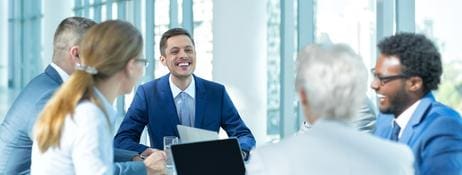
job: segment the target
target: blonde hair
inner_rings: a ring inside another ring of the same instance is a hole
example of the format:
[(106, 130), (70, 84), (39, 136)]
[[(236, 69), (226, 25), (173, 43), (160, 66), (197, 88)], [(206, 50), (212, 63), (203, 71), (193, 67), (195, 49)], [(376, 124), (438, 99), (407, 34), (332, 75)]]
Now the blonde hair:
[(138, 56), (142, 51), (142, 45), (143, 41), (140, 32), (130, 23), (117, 20), (111, 20), (96, 25), (89, 30), (83, 37), (80, 43), (80, 47), (81, 65), (90, 66), (97, 69), (97, 73), (93, 74), (80, 70), (76, 70), (71, 76), (54, 95), (45, 107), (35, 127), (36, 136), (39, 149), (41, 152), (45, 152), (51, 147), (59, 146), (62, 131), (64, 124), (65, 118), (68, 114), (72, 114), (80, 100), (87, 99), (94, 103), (104, 111), (99, 102), (94, 95), (93, 88), (95, 83), (108, 78), (125, 68), (126, 64), (132, 59)]

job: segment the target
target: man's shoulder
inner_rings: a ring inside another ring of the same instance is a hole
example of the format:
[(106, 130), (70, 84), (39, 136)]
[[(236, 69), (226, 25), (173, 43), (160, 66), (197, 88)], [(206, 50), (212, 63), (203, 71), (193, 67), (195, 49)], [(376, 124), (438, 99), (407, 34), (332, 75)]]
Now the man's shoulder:
[(435, 136), (443, 136), (443, 135), (447, 136), (451, 135), (451, 137), (457, 135), (457, 137), (462, 138), (462, 132), (456, 132), (462, 130), (462, 119), (460, 115), (453, 109), (439, 102), (435, 101), (424, 115), (423, 119), (420, 124), (416, 127), (423, 129), (423, 135), (426, 135), (430, 137)]
[(459, 113), (450, 107), (442, 103), (435, 100), (436, 101), (432, 101), (426, 109), (419, 109), (421, 110), (425, 110), (427, 111), (423, 113), (423, 115), (421, 123), (426, 128), (425, 130), (431, 129), (431, 128), (440, 130), (441, 129), (451, 127), (457, 127), (457, 129), (462, 129), (462, 119)]
[[(316, 131), (310, 130), (306, 133), (293, 136), (283, 140), (276, 144), (265, 145), (254, 150), (254, 154), (261, 156), (264, 160), (273, 161), (278, 158), (309, 162), (320, 165), (323, 164), (318, 160), (325, 160), (329, 162), (347, 167), (361, 162), (361, 167), (354, 167), (358, 169), (365, 168), (371, 170), (385, 170), (389, 168), (399, 169), (408, 172), (412, 171), (414, 157), (411, 150), (407, 146), (378, 138), (366, 133), (359, 132), (353, 129), (345, 130), (340, 130), (334, 129), (335, 132), (323, 134), (322, 131), (331, 132), (326, 129)], [(377, 162), (381, 162), (381, 166), (372, 166)], [(329, 170), (323, 170), (329, 172), (336, 172)]]
[[(47, 102), (54, 92), (59, 88), (60, 84), (55, 81), (53, 81), (50, 77), (43, 73), (32, 79), (21, 91), (13, 103), (9, 111), (9, 113), (19, 110), (26, 109), (24, 108), (30, 109), (34, 106), (39, 104), (42, 105)], [(36, 110), (41, 110), (40, 108)]]
[(454, 118), (461, 119), (460, 114), (452, 108), (438, 101), (435, 101), (431, 103), (429, 111), (430, 112), (426, 115), (436, 115), (452, 117)]
[(224, 85), (220, 83), (209, 80), (204, 79), (195, 75), (194, 76), (197, 86), (203, 85), (205, 88), (218, 89), (224, 89)]

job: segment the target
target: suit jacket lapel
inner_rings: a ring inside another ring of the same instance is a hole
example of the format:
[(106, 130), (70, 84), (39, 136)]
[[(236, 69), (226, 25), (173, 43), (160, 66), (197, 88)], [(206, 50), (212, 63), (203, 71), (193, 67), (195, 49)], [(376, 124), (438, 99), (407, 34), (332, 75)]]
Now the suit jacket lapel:
[(203, 80), (193, 75), (193, 78), (195, 78), (195, 82), (196, 86), (195, 89), (196, 93), (195, 98), (196, 103), (195, 104), (195, 120), (194, 127), (198, 128), (202, 128), (204, 116), (205, 114), (206, 98), (206, 91)]
[[(174, 100), (174, 98), (171, 91), (169, 81), (169, 75), (171, 74), (167, 74), (159, 79), (160, 87), (160, 100), (161, 104), (163, 102), (165, 106), (164, 107), (164, 108), (166, 112), (165, 116), (160, 116), (163, 117), (167, 117), (167, 118), (164, 119), (167, 120), (172, 124), (170, 125), (175, 127), (175, 132), (176, 130), (176, 125), (180, 124), (178, 115), (176, 107)], [(167, 116), (172, 116), (174, 117), (169, 117)]]
[(48, 76), (53, 80), (57, 82), (58, 84), (62, 84), (63, 82), (63, 81), (60, 76), (58, 72), (50, 65), (49, 64), (46, 68), (44, 73)]
[(409, 143), (410, 139), (411, 139), (414, 132), (414, 127), (421, 123), (426, 112), (429, 108), (434, 100), (434, 98), (430, 91), (423, 97), (419, 105), (416, 109), (409, 122), (405, 128), (399, 141), (399, 142), (404, 143)]

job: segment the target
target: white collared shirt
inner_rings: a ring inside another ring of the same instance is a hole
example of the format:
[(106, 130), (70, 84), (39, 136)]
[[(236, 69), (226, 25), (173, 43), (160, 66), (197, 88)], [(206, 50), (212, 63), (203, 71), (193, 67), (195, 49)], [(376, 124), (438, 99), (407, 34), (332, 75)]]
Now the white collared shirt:
[(52, 62), (49, 64), (56, 70), (63, 82), (67, 81), (67, 78), (68, 80), (70, 76), (60, 67), (54, 63)]
[[(422, 100), (418, 100), (412, 105), (408, 108), (401, 114), (396, 118), (394, 119), (400, 128), (401, 128), (399, 133), (398, 138), (401, 138), (401, 136), (404, 130), (412, 116), (415, 113), (416, 109), (420, 103), (421, 101)], [(392, 124), (393, 126), (393, 123)]]
[(194, 99), (195, 99), (195, 80), (193, 76), (191, 82), (187, 88), (183, 91), (174, 84), (172, 80), (172, 76), (170, 73), (169, 77), (169, 81), (170, 87), (172, 94), (173, 98), (175, 99), (179, 93), (184, 92)]
[(110, 103), (101, 93), (98, 89), (94, 88), (95, 95), (101, 104), (104, 111), (88, 100), (84, 100), (77, 105), (72, 116), (67, 115), (65, 119), (61, 134), (60, 147), (50, 147), (46, 152), (42, 153), (39, 151), (35, 138), (32, 150), (32, 157), (31, 174), (102, 174), (113, 175), (113, 126), (116, 116), (116, 112)]
[[(178, 100), (177, 96), (182, 92), (186, 93), (187, 95), (191, 97), (193, 102), (195, 102), (195, 81), (193, 76), (190, 84), (189, 84), (187, 88), (183, 91), (176, 86), (173, 82), (172, 80), (172, 76), (170, 73), (169, 80), (170, 87), (172, 94), (173, 98), (175, 102), (175, 106), (178, 112), (179, 106), (181, 102), (180, 101), (182, 100)], [(194, 126), (195, 116), (195, 103), (192, 103), (190, 107), (189, 105), (189, 110), (191, 110), (192, 114), (192, 116), (191, 121)], [(181, 116), (178, 114), (179, 119), (181, 122)]]

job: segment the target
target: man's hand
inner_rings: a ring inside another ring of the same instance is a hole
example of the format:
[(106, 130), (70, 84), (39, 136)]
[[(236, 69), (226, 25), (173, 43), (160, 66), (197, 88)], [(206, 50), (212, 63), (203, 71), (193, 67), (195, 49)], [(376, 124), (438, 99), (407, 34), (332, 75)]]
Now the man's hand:
[(166, 155), (164, 151), (154, 150), (155, 151), (151, 152), (149, 156), (145, 158), (144, 163), (146, 167), (148, 174), (149, 175), (165, 175), (166, 173)]
[(157, 149), (149, 148), (148, 148), (140, 154), (133, 157), (132, 156), (132, 161), (143, 161), (145, 159), (154, 152), (158, 150)]
[(156, 149), (150, 148), (146, 148), (140, 155), (141, 158), (143, 159), (149, 156), (156, 151), (158, 150)]

